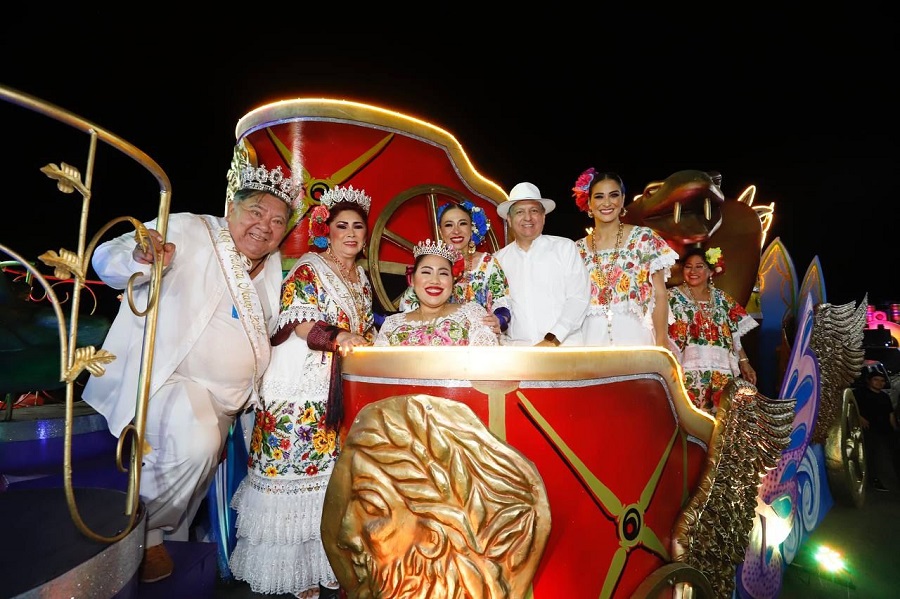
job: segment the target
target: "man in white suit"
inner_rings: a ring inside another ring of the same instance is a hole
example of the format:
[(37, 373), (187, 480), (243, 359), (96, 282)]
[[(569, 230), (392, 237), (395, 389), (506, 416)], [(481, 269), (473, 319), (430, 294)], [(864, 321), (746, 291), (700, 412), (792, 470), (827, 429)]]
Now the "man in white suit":
[[(147, 510), (147, 533), (140, 575), (142, 582), (155, 582), (171, 575), (174, 565), (163, 543), (164, 538), (187, 541), (189, 528), (215, 474), (230, 427), (253, 394), (269, 362), (271, 329), (279, 310), (282, 273), (279, 246), (285, 236), (296, 192), (279, 167), (270, 171), (262, 166), (241, 171), (241, 186), (228, 206), (226, 217), (182, 213), (169, 215), (165, 244), (154, 220), (146, 223), (155, 251), (144, 251), (129, 232), (98, 246), (91, 262), (96, 273), (109, 286), (123, 290), (134, 273), (140, 273), (133, 290), (137, 309), (147, 306), (151, 265), (160, 259), (164, 267), (158, 311), (154, 355), (146, 412), (145, 445), (139, 492)], [(118, 437), (135, 416), (146, 319), (133, 313), (124, 300), (102, 347), (116, 357), (102, 376), (91, 376), (82, 394), (84, 400), (106, 418), (111, 433)]]

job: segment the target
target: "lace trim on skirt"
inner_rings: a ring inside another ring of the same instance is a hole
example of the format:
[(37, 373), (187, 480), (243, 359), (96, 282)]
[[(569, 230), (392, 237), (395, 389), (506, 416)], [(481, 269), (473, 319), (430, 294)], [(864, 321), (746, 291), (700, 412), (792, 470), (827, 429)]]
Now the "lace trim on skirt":
[(236, 522), (237, 544), (228, 564), (235, 578), (249, 582), (254, 593), (299, 593), (320, 583), (334, 587), (337, 583), (322, 545), (320, 529), (324, 499), (330, 473), (298, 480), (266, 480), (251, 472), (241, 483), (230, 504), (238, 513)]

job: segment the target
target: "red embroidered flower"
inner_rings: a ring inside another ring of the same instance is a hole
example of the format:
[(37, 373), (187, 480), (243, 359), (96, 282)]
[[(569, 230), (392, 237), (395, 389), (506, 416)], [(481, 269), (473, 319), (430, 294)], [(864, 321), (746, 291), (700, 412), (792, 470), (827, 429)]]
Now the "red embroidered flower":
[(263, 420), (261, 428), (265, 431), (269, 432), (275, 430), (275, 419), (274, 415), (269, 412), (263, 412)]

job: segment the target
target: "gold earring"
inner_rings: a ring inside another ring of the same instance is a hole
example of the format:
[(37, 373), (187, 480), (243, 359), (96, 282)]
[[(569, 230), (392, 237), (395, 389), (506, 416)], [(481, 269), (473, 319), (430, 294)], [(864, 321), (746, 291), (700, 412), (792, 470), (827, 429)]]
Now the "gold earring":
[(470, 254), (474, 254), (476, 250), (476, 244), (470, 239), (469, 243), (468, 244), (468, 253)]

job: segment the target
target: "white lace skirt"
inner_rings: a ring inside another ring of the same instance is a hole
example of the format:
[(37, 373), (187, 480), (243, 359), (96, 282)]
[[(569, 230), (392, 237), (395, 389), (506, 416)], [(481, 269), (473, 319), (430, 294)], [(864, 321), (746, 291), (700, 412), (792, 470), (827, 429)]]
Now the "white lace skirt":
[(242, 482), (232, 500), (232, 507), (239, 513), (236, 521), (237, 541), (235, 549), (230, 558), (229, 566), (235, 578), (248, 582), (253, 592), (269, 594), (297, 594), (309, 589), (318, 589), (319, 583), (332, 587), (337, 586), (336, 577), (330, 566), (322, 543), (320, 529), (325, 494), (331, 471), (322, 474), (300, 479), (286, 479), (266, 480), (251, 471)]

